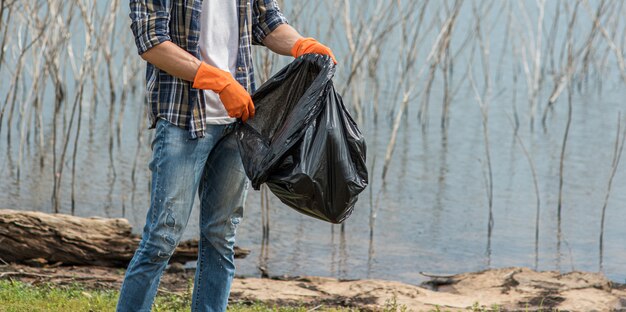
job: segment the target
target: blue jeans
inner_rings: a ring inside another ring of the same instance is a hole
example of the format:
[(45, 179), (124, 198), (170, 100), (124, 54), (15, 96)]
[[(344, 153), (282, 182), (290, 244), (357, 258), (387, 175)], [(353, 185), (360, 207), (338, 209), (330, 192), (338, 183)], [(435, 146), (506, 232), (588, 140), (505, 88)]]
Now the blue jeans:
[(153, 157), (149, 167), (152, 173), (151, 205), (148, 211), (141, 241), (128, 267), (120, 293), (117, 311), (150, 311), (163, 271), (180, 240), (189, 219), (197, 189), (200, 202), (200, 228), (199, 251), (192, 301), (192, 311), (225, 311), (235, 270), (234, 253), (235, 232), (243, 214), (243, 209), (248, 183), (242, 164), (232, 125), (208, 125), (205, 137), (193, 140), (189, 138), (188, 132), (164, 120), (158, 120), (156, 127), (156, 134), (152, 143)]

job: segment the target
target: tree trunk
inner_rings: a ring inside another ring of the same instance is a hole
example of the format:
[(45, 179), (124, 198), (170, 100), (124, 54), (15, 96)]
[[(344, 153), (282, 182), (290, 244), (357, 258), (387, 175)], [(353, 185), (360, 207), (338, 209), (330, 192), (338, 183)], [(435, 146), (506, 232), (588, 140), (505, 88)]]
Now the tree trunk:
[[(126, 267), (133, 255), (140, 241), (140, 237), (132, 233), (132, 228), (126, 219), (97, 218), (99, 217), (85, 218), (61, 214), (50, 214), (38, 212), (6, 210), (0, 208), (0, 261), (23, 263), (35, 259), (43, 259), (48, 263), (61, 263), (65, 265), (96, 265), (114, 267)], [(198, 247), (198, 240), (182, 241), (171, 258), (170, 262), (185, 262), (197, 259)], [(249, 251), (235, 247), (235, 258), (244, 258)]]

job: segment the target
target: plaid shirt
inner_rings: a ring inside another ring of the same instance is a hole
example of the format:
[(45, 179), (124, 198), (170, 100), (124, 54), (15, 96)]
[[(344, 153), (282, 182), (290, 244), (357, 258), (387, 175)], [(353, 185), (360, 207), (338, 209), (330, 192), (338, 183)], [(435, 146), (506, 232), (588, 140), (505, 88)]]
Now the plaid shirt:
[[(165, 41), (171, 41), (196, 57), (200, 58), (199, 46), (201, 9), (203, 0), (130, 0), (130, 13), (131, 25), (139, 55)], [(193, 88), (191, 82), (171, 76), (148, 62), (146, 74), (146, 94), (149, 107), (150, 127), (154, 128), (157, 118), (162, 118), (184, 129), (189, 130), (191, 138), (203, 137), (206, 126), (205, 98), (201, 90)], [(251, 44), (262, 45), (263, 39), (279, 25), (287, 22), (275, 0), (229, 0), (237, 1), (239, 28), (239, 43), (235, 79), (250, 92), (255, 91)]]

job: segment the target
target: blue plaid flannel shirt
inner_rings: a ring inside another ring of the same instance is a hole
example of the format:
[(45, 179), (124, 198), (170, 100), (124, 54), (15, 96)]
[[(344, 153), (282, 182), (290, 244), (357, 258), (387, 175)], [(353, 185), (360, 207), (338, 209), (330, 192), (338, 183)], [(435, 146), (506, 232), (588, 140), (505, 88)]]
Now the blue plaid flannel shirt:
[[(196, 57), (200, 57), (199, 47), (200, 23), (202, 0), (130, 0), (130, 13), (131, 25), (139, 55), (162, 42), (171, 41)], [(155, 126), (157, 118), (162, 118), (180, 127), (189, 131), (192, 139), (203, 137), (206, 124), (205, 99), (200, 90), (192, 87), (192, 83), (172, 76), (148, 63), (146, 73), (146, 96), (149, 108), (148, 114), (151, 129)], [(253, 92), (255, 88), (251, 44), (261, 45), (264, 38), (278, 26), (287, 22), (275, 0), (229, 0), (237, 2), (240, 38), (235, 79), (249, 92)]]

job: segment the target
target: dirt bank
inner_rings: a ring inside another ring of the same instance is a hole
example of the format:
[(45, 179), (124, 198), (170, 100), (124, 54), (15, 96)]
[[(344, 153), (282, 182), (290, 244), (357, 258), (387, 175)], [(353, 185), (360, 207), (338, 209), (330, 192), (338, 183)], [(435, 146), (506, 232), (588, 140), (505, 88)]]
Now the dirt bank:
[[(626, 311), (626, 287), (612, 283), (601, 274), (580, 272), (561, 274), (557, 272), (538, 272), (525, 268), (504, 268), (472, 273), (431, 277), (431, 281), (419, 286), (384, 280), (354, 280), (348, 281), (322, 277), (256, 278), (236, 278), (233, 284), (231, 299), (238, 301), (258, 301), (283, 304), (304, 304), (308, 306), (346, 306), (369, 310), (379, 310), (386, 302), (394, 297), (398, 304), (403, 305), (414, 311), (429, 311), (438, 306), (448, 311), (464, 311), (477, 302), (485, 306), (500, 305), (504, 311), (528, 311), (558, 309), (562, 311)], [(79, 283), (89, 288), (118, 289), (123, 277), (123, 270), (101, 267), (51, 267), (41, 268), (19, 265), (0, 265), (0, 279), (14, 279), (34, 283), (50, 282), (58, 284)], [(165, 273), (160, 288), (161, 292), (188, 292), (193, 270)]]

